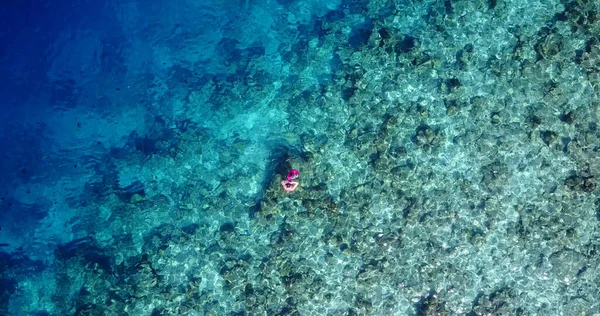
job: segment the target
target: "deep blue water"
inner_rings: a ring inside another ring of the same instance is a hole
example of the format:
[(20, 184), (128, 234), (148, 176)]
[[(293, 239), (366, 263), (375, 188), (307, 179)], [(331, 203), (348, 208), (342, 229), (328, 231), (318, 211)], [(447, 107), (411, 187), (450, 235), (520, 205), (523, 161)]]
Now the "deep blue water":
[[(112, 1), (84, 0), (76, 1), (5, 1), (0, 6), (0, 315), (447, 315), (462, 314), (559, 315), (592, 314), (600, 311), (595, 291), (598, 283), (598, 177), (599, 119), (600, 4), (590, 1), (423, 1), (303, 0)], [(299, 169), (298, 190), (286, 193), (281, 186), (288, 170)]]

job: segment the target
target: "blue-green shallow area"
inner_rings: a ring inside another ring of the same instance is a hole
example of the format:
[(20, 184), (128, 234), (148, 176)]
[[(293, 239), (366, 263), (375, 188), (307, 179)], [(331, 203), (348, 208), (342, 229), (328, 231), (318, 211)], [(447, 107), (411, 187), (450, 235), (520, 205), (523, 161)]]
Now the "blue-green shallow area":
[[(600, 2), (589, 0), (364, 1), (360, 0), (45, 1), (5, 1), (0, 6), (1, 113), (0, 118), (0, 315), (592, 315), (600, 313), (600, 190), (597, 183), (600, 176)], [(289, 169), (299, 169), (299, 188), (287, 194), (280, 185)]]

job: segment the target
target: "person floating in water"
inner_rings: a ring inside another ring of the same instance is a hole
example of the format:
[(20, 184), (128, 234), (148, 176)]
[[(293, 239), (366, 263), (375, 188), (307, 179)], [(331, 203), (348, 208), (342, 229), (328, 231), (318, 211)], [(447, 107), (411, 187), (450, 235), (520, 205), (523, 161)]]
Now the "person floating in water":
[(297, 169), (293, 169), (288, 172), (286, 179), (281, 182), (283, 189), (287, 192), (291, 192), (295, 190), (298, 186), (300, 182), (292, 181), (295, 179), (299, 177), (299, 173)]

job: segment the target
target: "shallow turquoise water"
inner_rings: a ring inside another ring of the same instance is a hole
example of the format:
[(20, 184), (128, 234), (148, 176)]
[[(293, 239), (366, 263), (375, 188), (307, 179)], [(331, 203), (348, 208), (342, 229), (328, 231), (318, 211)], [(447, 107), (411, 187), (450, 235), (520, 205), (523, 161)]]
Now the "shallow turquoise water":
[[(82, 1), (66, 4), (41, 1), (0, 5), (4, 25), (0, 31), (2, 83), (0, 215), (0, 315), (600, 315), (597, 288), (599, 283), (600, 201), (597, 185), (600, 139), (597, 123), (600, 113), (600, 4), (593, 1), (352, 1), (351, 1), (232, 1)], [(290, 169), (299, 170), (298, 189), (286, 193), (281, 184)]]

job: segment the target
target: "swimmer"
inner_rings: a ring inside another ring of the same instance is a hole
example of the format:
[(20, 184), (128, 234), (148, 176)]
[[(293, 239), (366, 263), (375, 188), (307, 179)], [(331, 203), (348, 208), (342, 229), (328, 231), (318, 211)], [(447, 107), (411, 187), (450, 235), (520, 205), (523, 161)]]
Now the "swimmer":
[(295, 190), (298, 186), (300, 182), (291, 181), (298, 178), (299, 174), (298, 170), (294, 169), (293, 169), (288, 172), (286, 179), (281, 182), (283, 189), (287, 192), (291, 192)]

